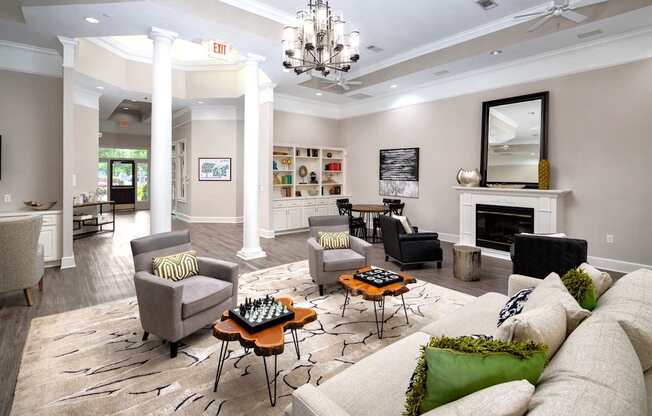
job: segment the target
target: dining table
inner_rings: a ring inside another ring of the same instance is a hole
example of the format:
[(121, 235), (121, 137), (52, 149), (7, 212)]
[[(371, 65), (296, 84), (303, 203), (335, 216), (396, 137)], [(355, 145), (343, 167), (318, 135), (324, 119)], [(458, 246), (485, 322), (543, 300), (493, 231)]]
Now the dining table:
[(382, 204), (352, 204), (351, 211), (359, 214), (359, 216), (363, 218), (366, 225), (367, 229), (371, 226), (372, 233), (367, 233), (367, 241), (374, 243), (383, 241), (379, 237), (374, 226), (374, 218), (377, 218), (381, 215), (389, 212), (389, 206)]

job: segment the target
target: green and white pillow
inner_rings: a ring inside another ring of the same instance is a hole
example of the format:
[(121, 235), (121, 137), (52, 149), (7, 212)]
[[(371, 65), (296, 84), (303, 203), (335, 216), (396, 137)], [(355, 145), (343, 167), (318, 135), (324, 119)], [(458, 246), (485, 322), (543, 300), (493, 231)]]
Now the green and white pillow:
[(348, 232), (319, 232), (319, 242), (320, 246), (326, 250), (339, 249), (346, 249), (350, 248), (350, 237)]
[(152, 263), (153, 274), (162, 278), (176, 282), (198, 274), (198, 265), (196, 253), (194, 250), (166, 256), (154, 257)]

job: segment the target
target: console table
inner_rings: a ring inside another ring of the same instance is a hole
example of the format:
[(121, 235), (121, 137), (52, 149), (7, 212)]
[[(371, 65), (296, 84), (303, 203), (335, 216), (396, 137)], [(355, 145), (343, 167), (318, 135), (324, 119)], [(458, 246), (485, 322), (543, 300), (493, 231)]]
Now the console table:
[[(73, 215), (73, 231), (83, 230), (84, 227), (95, 227), (94, 230), (82, 232), (74, 235), (74, 239), (82, 238), (99, 233), (105, 232), (109, 232), (113, 233), (115, 230), (115, 201), (99, 201), (73, 205), (73, 210), (83, 208), (94, 207), (98, 207), (100, 211), (95, 214), (79, 215)], [(111, 225), (111, 229), (107, 230), (103, 229), (105, 225)], [(105, 213), (104, 208), (107, 207), (110, 209), (110, 213)]]

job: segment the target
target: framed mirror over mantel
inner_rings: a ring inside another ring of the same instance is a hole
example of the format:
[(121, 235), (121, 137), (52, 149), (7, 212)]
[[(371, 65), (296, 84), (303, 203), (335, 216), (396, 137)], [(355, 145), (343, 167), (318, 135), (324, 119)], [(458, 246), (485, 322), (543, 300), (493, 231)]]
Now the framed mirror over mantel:
[(481, 186), (502, 186), (532, 188), (538, 188), (539, 183), (538, 174), (538, 167), (540, 160), (547, 159), (548, 123), (548, 113), (549, 91), (532, 94), (484, 102), (483, 107), (481, 149), (481, 171), (482, 179)]

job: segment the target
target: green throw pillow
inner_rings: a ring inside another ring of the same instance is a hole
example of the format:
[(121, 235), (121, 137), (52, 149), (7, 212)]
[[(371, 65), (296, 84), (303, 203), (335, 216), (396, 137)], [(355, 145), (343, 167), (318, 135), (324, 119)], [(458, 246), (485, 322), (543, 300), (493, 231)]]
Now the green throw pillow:
[(198, 265), (196, 252), (191, 250), (191, 251), (184, 252), (172, 255), (158, 257), (154, 257), (152, 261), (152, 269), (154, 275), (176, 282), (198, 274)]
[(350, 240), (348, 232), (319, 232), (319, 243), (321, 247), (327, 250), (336, 249), (346, 249), (350, 248)]
[(593, 281), (589, 275), (579, 268), (572, 268), (561, 279), (570, 294), (575, 298), (582, 308), (592, 311), (597, 305), (597, 292)]
[(525, 342), (507, 342), (490, 338), (466, 337), (455, 338), (443, 337), (431, 339), (428, 345), (424, 346), (407, 393), (404, 416), (416, 416), (485, 388), (506, 382), (527, 379), (531, 384), (536, 385), (545, 367), (547, 346), (529, 341)]

